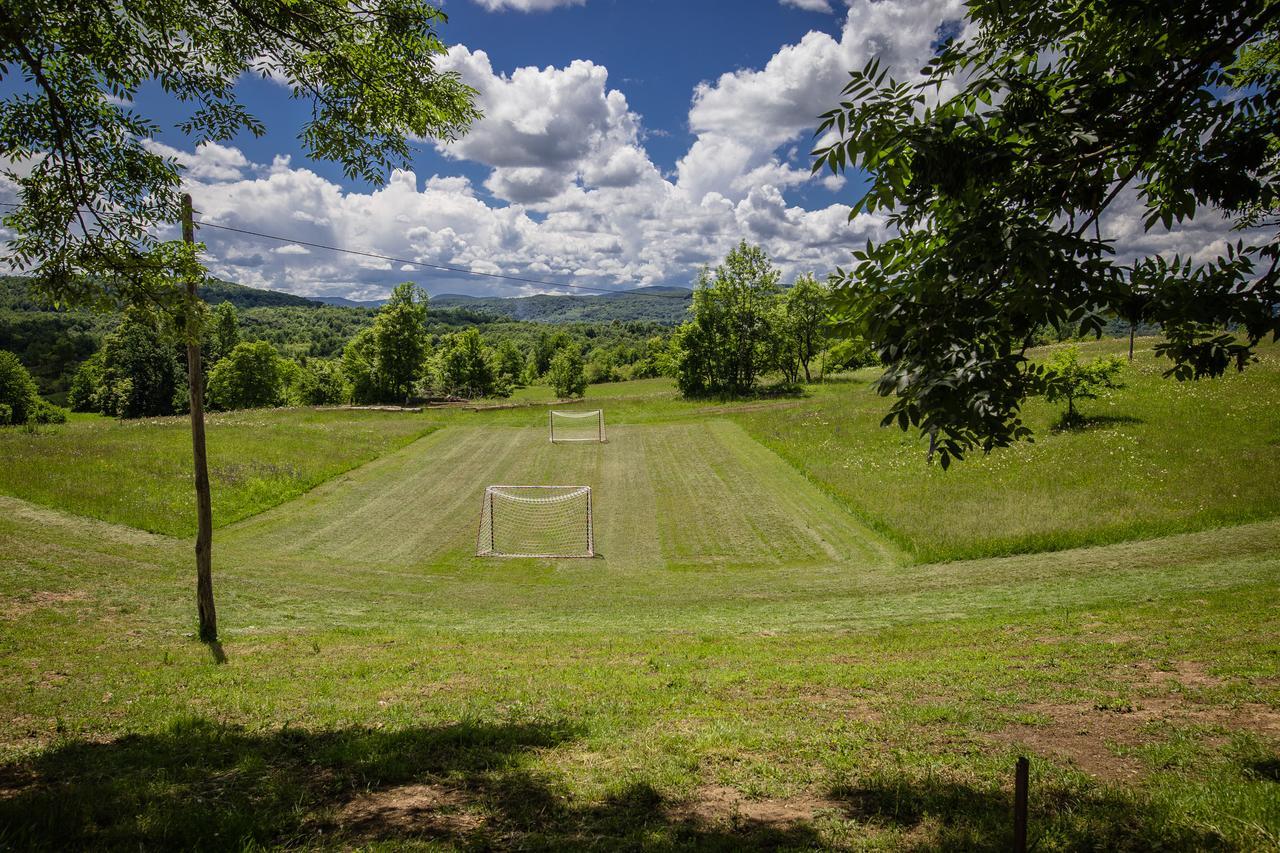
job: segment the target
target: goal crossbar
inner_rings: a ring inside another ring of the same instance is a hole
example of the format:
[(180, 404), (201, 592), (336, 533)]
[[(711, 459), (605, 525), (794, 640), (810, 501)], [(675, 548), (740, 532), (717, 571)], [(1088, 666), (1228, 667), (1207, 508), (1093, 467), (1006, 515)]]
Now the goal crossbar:
[(551, 443), (576, 442), (605, 442), (604, 418), (602, 409), (583, 412), (571, 412), (551, 410), (549, 414), (550, 439)]

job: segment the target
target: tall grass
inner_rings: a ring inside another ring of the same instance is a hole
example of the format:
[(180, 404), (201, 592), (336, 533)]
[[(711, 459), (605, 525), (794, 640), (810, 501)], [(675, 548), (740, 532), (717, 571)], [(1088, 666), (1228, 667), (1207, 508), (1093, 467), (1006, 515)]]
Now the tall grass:
[[(75, 416), (68, 424), (31, 431), (18, 428), (0, 428), (0, 493), (96, 518), (169, 535), (185, 536), (194, 534), (195, 508), (189, 423), (182, 417), (120, 421), (94, 416)], [(423, 418), (397, 413), (298, 410), (252, 410), (208, 415), (207, 438), (215, 526), (223, 526), (291, 498), (340, 473), (400, 447), (435, 428)]]
[[(1170, 534), (1280, 515), (1280, 407), (1280, 346), (1263, 346), (1258, 364), (1215, 380), (1181, 383), (1160, 376), (1169, 364), (1155, 358), (1148, 339), (1121, 377), (1126, 386), (1082, 405), (1086, 428), (1059, 432), (1051, 429), (1059, 409), (1037, 399), (1028, 404), (1025, 418), (1036, 434), (1035, 441), (972, 456), (946, 470), (925, 463), (925, 446), (916, 434), (877, 426), (889, 403), (869, 388), (875, 371), (865, 371), (814, 387), (803, 406), (732, 415), (753, 435), (851, 508), (856, 514), (926, 562), (1059, 549)], [(1116, 350), (1114, 341), (1084, 345), (1086, 356)]]

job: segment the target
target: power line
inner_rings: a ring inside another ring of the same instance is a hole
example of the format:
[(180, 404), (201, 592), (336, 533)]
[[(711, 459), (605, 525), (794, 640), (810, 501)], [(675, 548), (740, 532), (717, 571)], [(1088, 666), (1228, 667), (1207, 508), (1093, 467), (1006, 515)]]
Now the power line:
[[(372, 252), (318, 243), (197, 220), (196, 224), (201, 227), (212, 228), (235, 233), (297, 245), (435, 270), (542, 286), (563, 288), (610, 295), (627, 294), (656, 298), (689, 299), (690, 295), (671, 293), (657, 293), (640, 290), (620, 290), (550, 281), (498, 273), (483, 272), (457, 267), (395, 257)], [(10, 202), (0, 202), (4, 206), (17, 208), (21, 205)]]
[(364, 251), (300, 240), (201, 221), (197, 221), (197, 225), (303, 246), (421, 267), (429, 269), (537, 285), (589, 291), (602, 294), (618, 294), (631, 293), (637, 295), (664, 298), (689, 299), (687, 295), (610, 289), (542, 280), (504, 274), (475, 271), (463, 268), (418, 261)]

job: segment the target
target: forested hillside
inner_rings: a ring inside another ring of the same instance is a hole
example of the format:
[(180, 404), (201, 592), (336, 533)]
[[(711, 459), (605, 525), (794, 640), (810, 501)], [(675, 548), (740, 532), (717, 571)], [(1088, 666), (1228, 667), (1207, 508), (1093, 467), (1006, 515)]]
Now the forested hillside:
[[(433, 349), (452, 334), (475, 327), (486, 345), (495, 351), (505, 346), (508, 360), (533, 361), (536, 374), (544, 373), (554, 352), (571, 341), (581, 348), (592, 382), (630, 377), (635, 372), (627, 369), (641, 360), (649, 362), (664, 344), (671, 325), (682, 316), (689, 302), (675, 291), (676, 298), (645, 296), (639, 293), (594, 297), (532, 297), (520, 299), (473, 299), (455, 296), (430, 299), (425, 328)], [(0, 275), (0, 349), (14, 352), (34, 377), (42, 394), (58, 403), (64, 402), (77, 368), (101, 348), (104, 340), (122, 322), (119, 314), (54, 308), (35, 297), (24, 278)], [(266, 341), (281, 355), (296, 360), (340, 358), (346, 345), (362, 330), (371, 327), (378, 312), (375, 304), (333, 305), (298, 296), (212, 280), (201, 289), (202, 296), (212, 307), (225, 303), (235, 306), (241, 340)], [(651, 364), (636, 375), (652, 373)]]

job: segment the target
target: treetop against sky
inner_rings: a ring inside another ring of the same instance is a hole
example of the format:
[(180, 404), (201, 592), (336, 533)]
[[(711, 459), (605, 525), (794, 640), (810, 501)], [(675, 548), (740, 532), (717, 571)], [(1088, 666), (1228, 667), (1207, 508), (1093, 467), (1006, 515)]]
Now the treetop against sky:
[[(899, 76), (915, 73), (945, 37), (964, 33), (964, 5), (956, 0), (851, 0), (752, 0), (748, 2), (635, 4), (592, 0), (452, 0), (439, 34), (450, 50), (436, 65), (477, 89), (484, 117), (456, 141), (421, 141), (412, 148), (411, 171), (395, 171), (383, 187), (345, 175), (338, 164), (308, 159), (297, 136), (310, 111), (274, 79), (243, 78), (237, 94), (267, 131), (197, 148), (175, 126), (189, 112), (149, 84), (135, 99), (139, 111), (156, 118), (161, 131), (150, 145), (186, 165), (185, 184), (206, 222), (443, 265), (607, 287), (692, 283), (700, 266), (715, 263), (743, 238), (762, 246), (789, 280), (804, 272), (823, 274), (849, 259), (849, 250), (886, 234), (883, 215), (846, 216), (865, 183), (862, 173), (809, 175), (817, 117), (835, 103), (849, 72), (876, 55)], [(383, 299), (405, 277), (432, 291), (518, 296), (540, 288), (428, 271), (206, 228), (209, 271), (228, 280), (306, 294)], [(1136, 202), (1111, 216), (1121, 255), (1163, 251), (1209, 256), (1227, 234), (1219, 218), (1209, 215), (1169, 232), (1144, 232)], [(0, 201), (14, 201), (13, 187), (0, 185)]]

